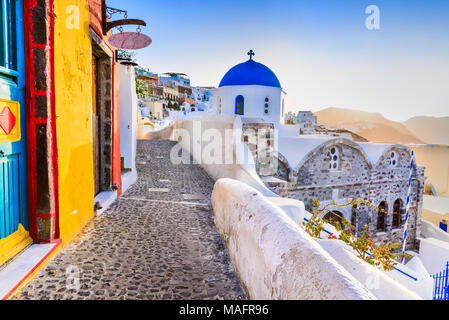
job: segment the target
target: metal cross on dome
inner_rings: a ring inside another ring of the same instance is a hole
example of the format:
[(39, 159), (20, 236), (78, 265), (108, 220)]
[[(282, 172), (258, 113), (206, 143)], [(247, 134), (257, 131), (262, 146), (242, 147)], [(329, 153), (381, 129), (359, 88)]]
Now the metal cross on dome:
[(250, 60), (252, 60), (252, 59), (255, 54), (253, 50), (252, 49), (247, 53), (250, 57)]

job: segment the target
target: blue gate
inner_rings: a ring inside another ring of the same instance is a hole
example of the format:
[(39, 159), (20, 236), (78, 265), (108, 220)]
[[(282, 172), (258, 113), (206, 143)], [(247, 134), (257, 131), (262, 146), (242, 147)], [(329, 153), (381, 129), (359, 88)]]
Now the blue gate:
[[(23, 0), (0, 0), (0, 241), (9, 237), (19, 230), (19, 224), (28, 231), (27, 175), (26, 113), (25, 92), (25, 63), (23, 9)], [(0, 252), (0, 257), (6, 252)]]
[(433, 300), (449, 300), (449, 261), (446, 266), (446, 269), (439, 273), (432, 276), (435, 282), (435, 284), (434, 295)]

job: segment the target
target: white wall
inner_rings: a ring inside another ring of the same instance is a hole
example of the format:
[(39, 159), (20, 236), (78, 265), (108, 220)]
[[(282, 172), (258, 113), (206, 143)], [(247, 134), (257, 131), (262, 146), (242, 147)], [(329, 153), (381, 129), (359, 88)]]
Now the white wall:
[(433, 281), (428, 275), (419, 273), (405, 266), (400, 266), (401, 270), (418, 279), (417, 281), (395, 270), (386, 272), (375, 267), (365, 262), (356, 256), (351, 248), (342, 241), (332, 240), (318, 240), (321, 246), (341, 265), (353, 276), (370, 290), (378, 299), (385, 300), (399, 300), (426, 299), (431, 300), (433, 291)]
[(435, 239), (449, 243), (449, 233), (446, 232), (442, 230), (430, 222), (429, 222), (425, 220), (421, 220), (421, 235), (426, 238), (435, 238)]
[(138, 102), (136, 93), (135, 74), (134, 67), (130, 66), (120, 65), (119, 69), (120, 89), (120, 130), (121, 152), (121, 157), (124, 157), (124, 162), (125, 168), (129, 168), (135, 171), (136, 169), (135, 163), (137, 140), (137, 130)]
[[(268, 200), (282, 208), (287, 215), (294, 221), (298, 223), (303, 220), (305, 210), (303, 202), (293, 199), (285, 199), (280, 197), (267, 188), (258, 175), (256, 171), (252, 154), (245, 143), (242, 142), (242, 122), (240, 116), (230, 115), (218, 115), (197, 117), (179, 118), (174, 121), (173, 129), (171, 139), (179, 142), (179, 130), (184, 130), (188, 133), (189, 137), (180, 141), (180, 146), (194, 158), (214, 180), (225, 178), (231, 178), (243, 182), (261, 192)], [(206, 163), (205, 152), (210, 145), (215, 145), (220, 151), (224, 164)], [(216, 141), (209, 142), (208, 132), (214, 132), (219, 133), (222, 138), (221, 145)], [(230, 155), (231, 163), (226, 165), (226, 155)], [(199, 139), (193, 136), (194, 132), (199, 133)]]
[(420, 248), (419, 257), (425, 267), (431, 275), (441, 272), (445, 267), (447, 262), (449, 262), (449, 243), (432, 238), (428, 238), (420, 240)]
[[(219, 100), (221, 97), (222, 114), (235, 115), (236, 97), (240, 95), (244, 96), (244, 117), (265, 119), (266, 122), (277, 123), (284, 123), (284, 115), (281, 115), (281, 107), (284, 94), (280, 88), (255, 85), (249, 86), (225, 86), (214, 90), (214, 108), (218, 111)], [(264, 112), (265, 98), (270, 97), (269, 108), (269, 113), (267, 116)]]
[[(267, 196), (272, 197), (277, 197), (277, 195), (268, 189), (260, 179), (255, 169), (253, 157), (246, 144), (241, 141), (241, 130), (242, 126), (240, 117), (231, 115), (226, 115), (218, 116), (208, 116), (179, 118), (174, 121), (172, 140), (179, 141), (178, 134), (185, 132), (189, 135), (179, 143), (181, 147), (195, 159), (196, 163), (200, 164), (210, 176), (216, 180), (223, 178), (232, 178), (246, 183), (255, 188)], [(205, 148), (215, 146), (217, 150), (220, 150), (222, 163), (207, 163), (205, 156), (207, 152)], [(209, 141), (207, 134), (216, 132), (222, 137), (222, 141)], [(227, 154), (230, 159), (230, 164), (225, 160)]]
[(319, 300), (370, 300), (376, 298), (367, 289), (344, 269), (278, 207), (266, 200), (264, 196), (254, 189), (240, 182), (229, 179), (221, 179), (216, 183), (212, 196), (212, 202), (215, 223), (222, 237), (226, 243), (229, 253), (242, 284), (251, 299)]

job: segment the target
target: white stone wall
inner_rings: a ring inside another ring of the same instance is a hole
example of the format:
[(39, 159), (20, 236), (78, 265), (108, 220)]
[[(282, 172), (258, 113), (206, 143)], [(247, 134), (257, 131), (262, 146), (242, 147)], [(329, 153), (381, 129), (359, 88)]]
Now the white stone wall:
[(324, 300), (369, 300), (376, 297), (343, 268), (278, 207), (269, 202), (258, 192), (254, 189), (237, 181), (229, 179), (222, 179), (216, 182), (212, 197), (215, 223), (226, 244), (237, 273), (244, 288), (251, 299)]
[[(254, 160), (251, 153), (246, 145), (242, 141), (242, 125), (240, 117), (228, 115), (216, 116), (207, 116), (183, 118), (176, 119), (173, 125), (170, 139), (180, 141), (180, 145), (187, 153), (191, 154), (195, 162), (201, 165), (210, 176), (216, 180), (222, 178), (230, 178), (238, 180), (248, 184), (255, 188), (267, 196), (275, 197), (276, 195), (267, 188), (260, 179), (256, 171)], [(214, 163), (209, 163), (206, 158), (212, 148), (220, 155), (217, 160), (222, 162)], [(221, 139), (210, 141), (210, 134), (216, 134), (218, 133)]]
[(422, 223), (421, 228), (421, 236), (422, 236), (426, 238), (435, 238), (435, 239), (449, 243), (449, 233), (446, 232), (442, 230), (430, 222), (427, 221), (422, 219), (421, 222)]
[(423, 264), (430, 274), (435, 274), (440, 272), (444, 270), (449, 259), (449, 243), (439, 240), (433, 238), (421, 239), (420, 246), (419, 257)]
[(120, 139), (121, 157), (124, 157), (125, 167), (136, 171), (135, 163), (137, 143), (137, 131), (138, 101), (136, 93), (135, 74), (134, 67), (128, 66), (120, 65), (119, 71), (120, 85)]

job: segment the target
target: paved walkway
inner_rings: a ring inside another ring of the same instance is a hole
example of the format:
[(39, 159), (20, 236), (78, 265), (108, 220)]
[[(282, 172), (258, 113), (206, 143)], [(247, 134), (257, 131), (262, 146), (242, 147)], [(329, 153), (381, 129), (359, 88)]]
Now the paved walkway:
[(174, 165), (170, 162), (169, 153), (175, 143), (170, 141), (139, 141), (137, 161), (139, 175), (138, 182), (134, 185), (102, 215), (93, 219), (77, 238), (58, 254), (35, 278), (31, 283), (15, 296), (16, 299), (244, 299), (245, 295), (239, 284), (225, 247), (213, 222), (213, 215), (209, 204), (214, 182), (198, 165)]

